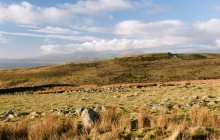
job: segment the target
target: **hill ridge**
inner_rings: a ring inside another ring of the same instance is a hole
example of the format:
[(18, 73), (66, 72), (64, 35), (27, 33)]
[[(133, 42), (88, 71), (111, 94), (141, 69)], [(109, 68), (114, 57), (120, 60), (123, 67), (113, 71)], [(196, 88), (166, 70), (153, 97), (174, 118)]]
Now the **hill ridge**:
[(167, 52), (168, 53), (147, 54), (143, 54), (134, 56), (117, 58), (106, 60), (93, 61), (80, 63), (71, 63), (62, 65), (46, 66), (29, 68), (0, 70), (0, 88), (8, 88), (17, 87), (34, 86), (54, 84), (86, 85), (87, 84), (104, 85), (134, 83), (159, 82), (173, 81), (194, 80), (216, 79), (220, 79), (220, 66), (220, 54), (211, 54), (207, 53), (201, 54), (174, 54)]

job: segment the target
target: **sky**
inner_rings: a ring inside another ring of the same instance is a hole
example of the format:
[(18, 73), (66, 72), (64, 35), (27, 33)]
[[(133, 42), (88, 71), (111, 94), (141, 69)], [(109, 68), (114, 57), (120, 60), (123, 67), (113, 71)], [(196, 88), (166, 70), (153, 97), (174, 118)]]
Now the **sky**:
[(0, 58), (22, 58), (53, 54), (68, 54), (80, 52), (136, 52), (136, 51), (145, 53), (160, 52), (184, 53), (197, 52), (209, 52), (220, 53), (220, 0), (190, 0), (186, 1), (182, 0), (29, 0), (25, 1), (21, 0), (0, 0)]

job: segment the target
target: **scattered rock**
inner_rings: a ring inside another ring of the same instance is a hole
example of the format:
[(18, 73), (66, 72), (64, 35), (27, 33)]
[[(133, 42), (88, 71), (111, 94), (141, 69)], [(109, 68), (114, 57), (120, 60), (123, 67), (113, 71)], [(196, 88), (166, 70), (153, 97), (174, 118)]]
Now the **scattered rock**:
[(51, 109), (50, 112), (58, 112), (58, 109)]
[(214, 98), (213, 97), (209, 95), (206, 95), (200, 98), (203, 100), (208, 99), (210, 98)]
[(151, 111), (157, 111), (165, 109), (167, 109), (163, 106), (153, 106), (151, 109)]
[(10, 114), (8, 116), (9, 119), (14, 119), (16, 117), (14, 115)]
[(191, 96), (189, 99), (189, 101), (194, 101), (200, 98), (198, 97), (200, 96), (194, 95), (196, 96)]
[(168, 102), (163, 102), (160, 104), (166, 107), (166, 108), (171, 109), (172, 107), (172, 105)]
[(32, 112), (29, 114), (32, 119), (37, 118), (35, 117), (39, 117), (40, 113), (36, 112)]
[(191, 107), (197, 103), (195, 102), (190, 101), (190, 103), (189, 101), (186, 105), (187, 107)]
[(32, 112), (28, 115), (35, 116), (39, 116), (39, 113), (37, 112)]
[(220, 97), (219, 97), (214, 101), (219, 102), (220, 102)]
[(112, 96), (112, 98), (120, 98), (119, 94), (118, 96)]
[(101, 109), (101, 107), (100, 106), (96, 106), (94, 109), (95, 112), (99, 112)]
[(4, 118), (11, 114), (14, 114), (12, 110), (9, 110), (5, 112), (1, 114), (0, 113), (0, 118)]
[(90, 99), (87, 98), (82, 98), (78, 100), (82, 101), (86, 101)]
[(87, 132), (91, 130), (93, 128), (95, 124), (99, 119), (99, 114), (93, 110), (89, 108), (88, 109), (84, 109), (82, 112), (81, 116), (82, 122), (82, 124)]
[(202, 107), (203, 105), (203, 107), (207, 105), (207, 103), (205, 101), (201, 101), (197, 103), (198, 108), (199, 107)]
[(78, 115), (81, 115), (82, 111), (83, 113), (84, 107), (82, 106), (78, 108), (75, 109), (77, 110), (75, 110)]
[(102, 110), (108, 110), (112, 109), (112, 107), (103, 105), (102, 108)]
[(39, 115), (41, 116), (45, 116), (48, 115), (44, 112), (43, 112)]
[(144, 106), (148, 107), (152, 107), (153, 106), (153, 102), (149, 102), (149, 103), (144, 104)]
[(216, 104), (214, 101), (212, 101), (207, 104), (208, 106), (212, 106)]
[(20, 112), (14, 115), (17, 117), (21, 117), (29, 115), (29, 113), (27, 112)]
[(134, 97), (134, 94), (128, 94), (124, 96), (128, 98), (130, 97)]

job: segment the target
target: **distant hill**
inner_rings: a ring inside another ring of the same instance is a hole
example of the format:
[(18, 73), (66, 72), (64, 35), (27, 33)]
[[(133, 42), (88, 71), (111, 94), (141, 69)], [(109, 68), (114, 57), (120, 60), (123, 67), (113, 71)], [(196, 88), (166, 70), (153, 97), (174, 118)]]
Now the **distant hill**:
[[(75, 85), (92, 84), (103, 85), (125, 83), (157, 82), (159, 82), (189, 80), (220, 79), (220, 54), (203, 53), (199, 54), (175, 54), (169, 53), (140, 54), (138, 55), (131, 55), (123, 56), (106, 60), (99, 60), (87, 62), (79, 63), (72, 63), (60, 65), (57, 65), (18, 69), (0, 70), (0, 88), (2, 88), (32, 86), (51, 84), (68, 84)], [(106, 55), (103, 59), (104, 58), (109, 57)], [(115, 55), (108, 56), (112, 57)]]
[(0, 59), (0, 62), (13, 62), (37, 63), (58, 63), (75, 62), (82, 62), (94, 60), (107, 59), (115, 57), (117, 57), (121, 54), (120, 53), (116, 53), (112, 52), (111, 53), (105, 52), (96, 52), (98, 53), (90, 52), (77, 52), (79, 53), (63, 54), (56, 54), (46, 55), (35, 57), (30, 58), (14, 59)]

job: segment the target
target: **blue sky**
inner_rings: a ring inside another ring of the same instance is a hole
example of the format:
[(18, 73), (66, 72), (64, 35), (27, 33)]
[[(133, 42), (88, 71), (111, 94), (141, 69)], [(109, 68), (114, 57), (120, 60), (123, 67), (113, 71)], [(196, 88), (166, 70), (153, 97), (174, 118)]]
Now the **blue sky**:
[(132, 51), (149, 52), (165, 52), (169, 51), (174, 53), (197, 52), (220, 52), (220, 0), (214, 0), (210, 1), (206, 0), (191, 0), (187, 1), (179, 0), (61, 0), (29, 0), (25, 1), (19, 0), (0, 0), (0, 58), (17, 58), (32, 57), (50, 54), (63, 54), (88, 51), (96, 52), (105, 51), (127, 52)]

